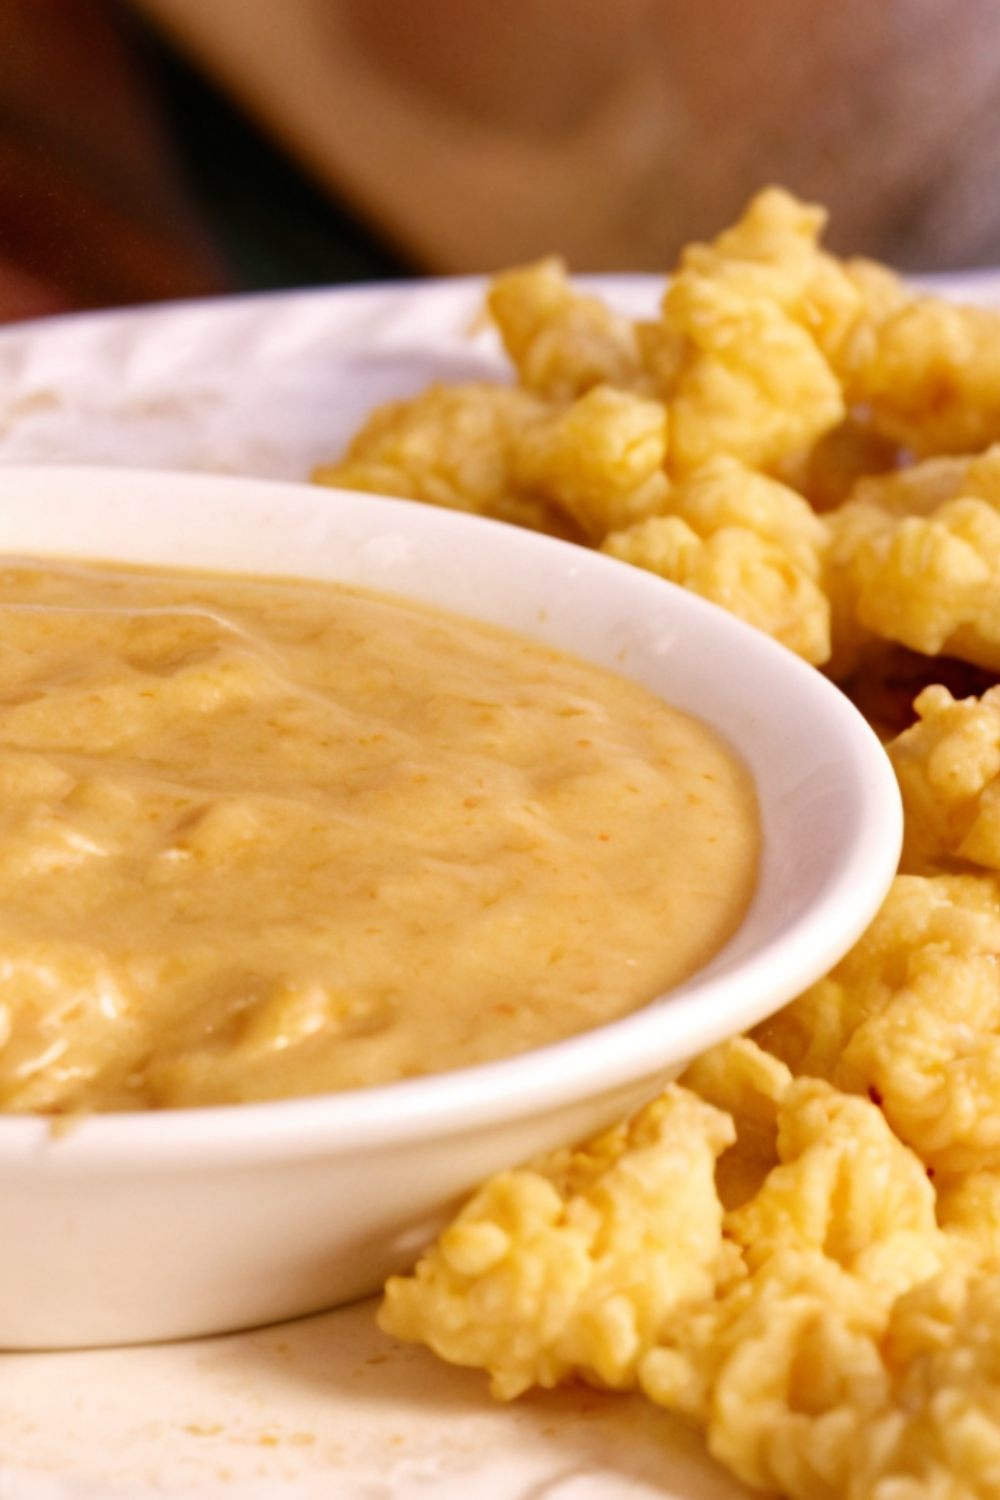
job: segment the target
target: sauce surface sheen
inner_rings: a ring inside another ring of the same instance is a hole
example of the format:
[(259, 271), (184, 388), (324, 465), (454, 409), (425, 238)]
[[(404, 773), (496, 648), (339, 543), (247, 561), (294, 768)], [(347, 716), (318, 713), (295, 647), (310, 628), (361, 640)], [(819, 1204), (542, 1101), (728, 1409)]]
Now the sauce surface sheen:
[(402, 601), (331, 584), (6, 558), (0, 565), (0, 1108), (57, 1112), (172, 1107), (285, 1097), (375, 1084), (476, 1063), (557, 1040), (638, 1008), (703, 965), (736, 929), (751, 899), (760, 851), (755, 793), (747, 770), (710, 730), (629, 681), (529, 640)]

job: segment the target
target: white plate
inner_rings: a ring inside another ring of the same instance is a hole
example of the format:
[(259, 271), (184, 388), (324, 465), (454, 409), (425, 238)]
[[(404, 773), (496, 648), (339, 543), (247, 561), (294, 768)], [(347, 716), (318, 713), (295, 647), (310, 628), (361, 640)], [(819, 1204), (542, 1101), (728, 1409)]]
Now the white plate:
[[(144, 1349), (0, 1356), (0, 1500), (151, 1500), (168, 1495), (224, 1500), (466, 1500), (471, 1489), (483, 1500), (736, 1500), (747, 1493), (719, 1470), (692, 1435), (642, 1401), (577, 1390), (534, 1396), (505, 1409), (491, 1404), (480, 1375), (449, 1369), (419, 1349), (398, 1348), (376, 1330), (370, 1302), (349, 1309), (249, 1334)], [(493, 335), (475, 327), (481, 283), (463, 281), (358, 290), (296, 293), (59, 319), (0, 330), (0, 463), (105, 463), (306, 478), (313, 464), (332, 457), (374, 402), (420, 389), (431, 379), (497, 378), (504, 370)], [(636, 314), (654, 310), (661, 282), (645, 278), (609, 278), (599, 284), (617, 305)], [(944, 289), (976, 300), (1000, 302), (1000, 273), (940, 283)]]

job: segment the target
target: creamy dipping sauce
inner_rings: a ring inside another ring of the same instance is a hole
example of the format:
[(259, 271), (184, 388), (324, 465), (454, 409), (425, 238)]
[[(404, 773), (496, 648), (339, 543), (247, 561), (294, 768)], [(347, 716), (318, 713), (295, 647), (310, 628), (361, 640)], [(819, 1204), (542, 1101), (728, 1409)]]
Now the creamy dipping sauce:
[(376, 1084), (480, 1062), (551, 1042), (638, 1008), (703, 965), (739, 925), (753, 891), (760, 847), (755, 792), (745, 768), (709, 729), (628, 681), (518, 636), (390, 598), (329, 584), (6, 559), (0, 566), (0, 1106), (9, 1110), (78, 1111), (165, 1107), (275, 1098)]

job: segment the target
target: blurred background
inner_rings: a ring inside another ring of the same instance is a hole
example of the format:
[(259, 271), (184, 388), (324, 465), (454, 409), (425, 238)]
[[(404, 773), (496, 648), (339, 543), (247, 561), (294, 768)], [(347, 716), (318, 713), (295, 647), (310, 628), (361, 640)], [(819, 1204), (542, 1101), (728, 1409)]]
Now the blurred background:
[(1000, 263), (1000, 0), (657, 0), (0, 0), (0, 322), (64, 311), (242, 291), (491, 270), (557, 251), (578, 271), (667, 271), (683, 243), (725, 227), (757, 188), (774, 181), (830, 208), (830, 247), (884, 259), (906, 270), (958, 269)]

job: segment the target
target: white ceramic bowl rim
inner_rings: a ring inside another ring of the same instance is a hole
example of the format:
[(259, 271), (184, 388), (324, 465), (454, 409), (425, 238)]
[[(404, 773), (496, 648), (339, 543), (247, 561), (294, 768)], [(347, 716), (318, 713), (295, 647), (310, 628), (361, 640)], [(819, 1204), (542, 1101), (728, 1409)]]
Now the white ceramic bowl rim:
[[(677, 635), (697, 641), (701, 659), (723, 666), (735, 655), (734, 688), (776, 680), (797, 709), (786, 729), (792, 756), (816, 742), (843, 772), (844, 812), (821, 887), (807, 912), (778, 916), (766, 941), (748, 945), (740, 935), (686, 984), (624, 1019), (526, 1054), (466, 1069), (363, 1090), (257, 1104), (94, 1116), (73, 1120), (11, 1115), (0, 1118), (0, 1163), (29, 1162), (57, 1139), (68, 1166), (97, 1160), (107, 1169), (208, 1157), (215, 1160), (346, 1154), (448, 1134), (543, 1109), (635, 1076), (637, 1055), (651, 1073), (684, 1049), (698, 1051), (753, 1024), (769, 1011), (823, 974), (859, 936), (888, 888), (897, 861), (902, 825), (898, 790), (886, 755), (861, 716), (824, 677), (765, 636), (684, 590), (605, 556), (483, 519), (397, 501), (300, 485), (213, 476), (120, 470), (11, 468), (0, 472), (0, 552), (184, 563), (207, 569), (305, 575), (303, 556), (321, 558), (314, 573), (417, 597), (417, 591), (394, 581), (397, 568), (413, 569), (413, 551), (435, 554), (445, 536), (454, 560), (464, 558), (470, 572), (467, 602), (446, 607), (487, 619), (473, 560), (487, 557), (489, 568), (505, 570), (508, 591), (535, 568), (559, 572), (577, 597), (605, 587), (627, 588), (633, 607), (650, 623), (638, 645), (654, 653), (674, 648)], [(518, 627), (558, 643), (558, 607), (550, 618), (530, 613)], [(346, 527), (353, 537), (346, 569), (321, 562)], [(242, 545), (237, 521), (247, 504), (256, 514), (257, 536)], [(214, 515), (204, 537), (195, 537), (200, 507)], [(87, 511), (101, 508), (101, 527), (91, 535)], [(78, 530), (65, 524), (74, 507), (81, 517)], [(434, 578), (427, 580), (427, 601), (436, 603)], [(626, 650), (619, 669), (631, 671)]]

